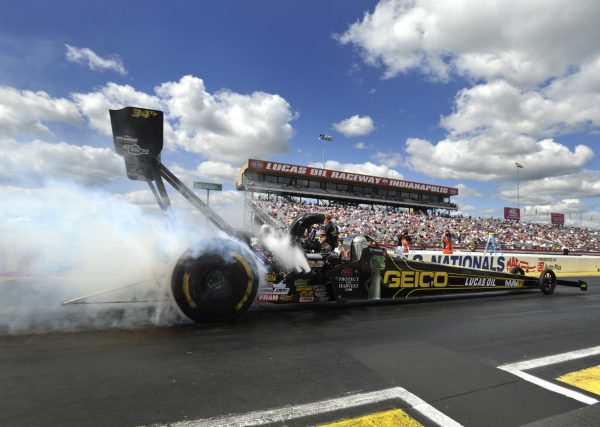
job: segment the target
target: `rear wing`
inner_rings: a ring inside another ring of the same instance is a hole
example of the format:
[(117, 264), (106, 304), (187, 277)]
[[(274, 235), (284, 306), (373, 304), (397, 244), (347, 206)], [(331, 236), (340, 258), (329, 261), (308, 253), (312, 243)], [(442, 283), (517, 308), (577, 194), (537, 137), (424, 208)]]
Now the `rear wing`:
[(147, 182), (161, 209), (166, 214), (170, 207), (170, 201), (164, 185), (163, 179), (188, 200), (216, 226), (230, 235), (236, 234), (232, 227), (161, 163), (160, 156), (163, 146), (163, 124), (164, 116), (162, 111), (133, 107), (126, 107), (119, 110), (109, 110), (114, 143), (116, 152), (124, 158), (127, 176), (130, 180), (142, 180)]
[(118, 154), (124, 157), (127, 175), (130, 180), (154, 180), (154, 172), (152, 166), (154, 160), (160, 162), (160, 153), (163, 147), (163, 112), (154, 110), (131, 107), (127, 107), (119, 110), (109, 110), (115, 149)]

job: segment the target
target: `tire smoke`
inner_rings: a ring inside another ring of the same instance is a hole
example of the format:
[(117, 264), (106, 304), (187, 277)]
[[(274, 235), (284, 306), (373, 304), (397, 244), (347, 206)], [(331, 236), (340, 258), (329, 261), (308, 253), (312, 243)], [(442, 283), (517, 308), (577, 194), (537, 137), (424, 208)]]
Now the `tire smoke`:
[[(161, 214), (153, 215), (117, 196), (97, 190), (92, 190), (65, 183), (49, 183), (44, 188), (32, 189), (3, 188), (0, 198), (0, 334), (36, 333), (113, 327), (131, 328), (187, 322), (176, 309), (170, 295), (170, 277), (174, 264), (189, 244), (190, 228), (179, 224), (178, 228), (169, 225)], [(212, 232), (194, 223), (193, 235), (199, 239), (206, 233)], [(62, 306), (65, 300), (73, 302)]]

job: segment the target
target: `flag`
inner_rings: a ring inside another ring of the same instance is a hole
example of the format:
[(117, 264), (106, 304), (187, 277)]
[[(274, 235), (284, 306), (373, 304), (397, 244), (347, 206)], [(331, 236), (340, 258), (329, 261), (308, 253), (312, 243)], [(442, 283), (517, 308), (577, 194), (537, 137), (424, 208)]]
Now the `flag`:
[(319, 139), (325, 141), (332, 141), (333, 139), (333, 137), (329, 135), (321, 133), (319, 136)]
[(517, 162), (515, 162), (516, 167), (519, 168), (523, 168), (525, 167), (521, 164)]

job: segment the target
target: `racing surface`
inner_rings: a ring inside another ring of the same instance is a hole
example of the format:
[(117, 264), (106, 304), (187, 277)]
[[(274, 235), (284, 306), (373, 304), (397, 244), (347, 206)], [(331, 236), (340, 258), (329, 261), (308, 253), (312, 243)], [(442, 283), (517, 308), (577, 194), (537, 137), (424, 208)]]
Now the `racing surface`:
[[(442, 424), (467, 426), (570, 425), (599, 425), (600, 405), (583, 402), (532, 383), (497, 367), (504, 365), (600, 346), (600, 277), (581, 277), (590, 284), (587, 292), (562, 287), (549, 297), (538, 291), (509, 294), (444, 298), (397, 303), (302, 306), (267, 307), (251, 311), (233, 324), (187, 324), (131, 330), (108, 329), (82, 332), (0, 336), (0, 426), (66, 426), (209, 425), (209, 419), (226, 424), (264, 419), (268, 414), (287, 413), (275, 425), (316, 425), (400, 408), (422, 425), (436, 425), (402, 397), (404, 392), (419, 398), (447, 418)], [(558, 385), (557, 377), (566, 373), (600, 365), (600, 353), (535, 368), (527, 372)], [(594, 401), (599, 395), (563, 384)]]

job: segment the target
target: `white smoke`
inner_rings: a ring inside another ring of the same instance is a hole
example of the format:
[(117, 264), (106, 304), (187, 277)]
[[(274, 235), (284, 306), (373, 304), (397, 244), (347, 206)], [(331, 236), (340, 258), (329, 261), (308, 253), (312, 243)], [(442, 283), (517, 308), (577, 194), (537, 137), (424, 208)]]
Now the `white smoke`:
[[(131, 328), (147, 325), (165, 325), (185, 321), (175, 307), (170, 294), (170, 275), (177, 260), (189, 245), (191, 238), (201, 241), (212, 230), (196, 223), (193, 228), (169, 226), (165, 218), (146, 214), (138, 207), (116, 196), (101, 191), (85, 189), (72, 184), (50, 183), (43, 188), (26, 190), (5, 188), (0, 191), (0, 333), (29, 333), (111, 327)], [(88, 303), (62, 305), (63, 300)]]
[(271, 229), (265, 226), (261, 233), (261, 241), (264, 245), (272, 254), (276, 262), (285, 267), (288, 271), (307, 272), (311, 270), (303, 250), (299, 247), (292, 244), (291, 237), (288, 233), (282, 233), (276, 230)]

